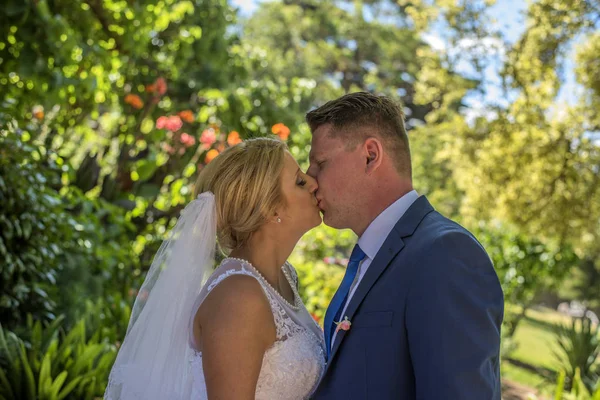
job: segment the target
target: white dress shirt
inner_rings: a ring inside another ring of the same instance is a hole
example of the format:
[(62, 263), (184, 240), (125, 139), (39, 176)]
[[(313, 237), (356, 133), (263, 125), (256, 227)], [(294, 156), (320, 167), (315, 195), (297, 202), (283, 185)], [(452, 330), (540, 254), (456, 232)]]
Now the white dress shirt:
[[(397, 200), (380, 213), (370, 224), (358, 240), (358, 244), (366, 255), (360, 265), (355, 279), (350, 290), (348, 297), (341, 314), (341, 320), (343, 320), (348, 305), (361, 281), (373, 260), (392, 230), (399, 220), (419, 196), (414, 189)], [(331, 343), (332, 348), (335, 341), (337, 331), (333, 336)]]

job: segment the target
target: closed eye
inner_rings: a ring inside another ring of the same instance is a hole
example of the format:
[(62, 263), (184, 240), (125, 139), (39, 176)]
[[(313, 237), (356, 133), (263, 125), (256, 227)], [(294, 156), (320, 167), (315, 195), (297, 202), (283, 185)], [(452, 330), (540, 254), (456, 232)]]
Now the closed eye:
[(302, 187), (306, 185), (307, 181), (301, 178), (299, 178), (297, 182), (297, 185), (302, 186)]

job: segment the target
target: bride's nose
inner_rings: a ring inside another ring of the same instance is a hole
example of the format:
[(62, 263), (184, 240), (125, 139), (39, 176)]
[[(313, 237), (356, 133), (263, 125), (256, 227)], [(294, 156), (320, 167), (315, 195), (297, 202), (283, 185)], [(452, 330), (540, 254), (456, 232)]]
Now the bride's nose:
[(306, 177), (309, 191), (312, 195), (313, 194), (317, 191), (318, 187), (318, 185), (317, 180), (312, 177), (307, 175)]

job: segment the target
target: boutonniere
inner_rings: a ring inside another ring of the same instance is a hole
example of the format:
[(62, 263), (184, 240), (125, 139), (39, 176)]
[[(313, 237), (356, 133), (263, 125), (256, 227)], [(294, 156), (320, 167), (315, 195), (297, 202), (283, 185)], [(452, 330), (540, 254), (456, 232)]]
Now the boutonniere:
[(335, 333), (336, 331), (336, 333), (341, 330), (347, 331), (350, 330), (351, 326), (351, 321), (347, 319), (349, 318), (346, 316), (343, 321), (338, 322), (334, 322), (337, 326)]

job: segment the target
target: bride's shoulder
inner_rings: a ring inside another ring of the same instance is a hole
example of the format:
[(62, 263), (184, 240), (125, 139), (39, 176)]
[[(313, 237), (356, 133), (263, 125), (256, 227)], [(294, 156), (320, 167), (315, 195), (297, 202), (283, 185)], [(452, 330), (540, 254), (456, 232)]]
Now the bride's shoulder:
[(254, 277), (243, 274), (233, 274), (222, 281), (209, 293), (200, 306), (194, 318), (194, 326), (199, 328), (194, 330), (194, 341), (202, 344), (203, 354), (208, 348), (219, 349), (226, 349), (231, 348), (242, 340), (246, 342), (250, 340), (258, 340), (264, 343), (265, 348), (272, 344), (276, 338), (276, 331), (269, 301), (265, 295), (260, 283)]
[[(260, 314), (271, 315), (271, 307), (259, 280), (242, 262), (234, 260), (225, 260), (215, 271), (207, 283), (207, 292), (200, 308), (204, 310), (212, 310), (217, 313), (222, 313), (224, 310), (228, 316), (234, 316), (243, 313)], [(209, 316), (213, 311), (208, 311)]]
[(259, 281), (252, 275), (240, 273), (236, 273), (224, 277), (210, 292), (205, 301), (208, 301), (222, 305), (235, 306), (239, 303), (245, 303), (254, 306), (259, 306), (263, 303), (269, 310), (270, 308), (268, 300), (265, 296), (264, 291)]

